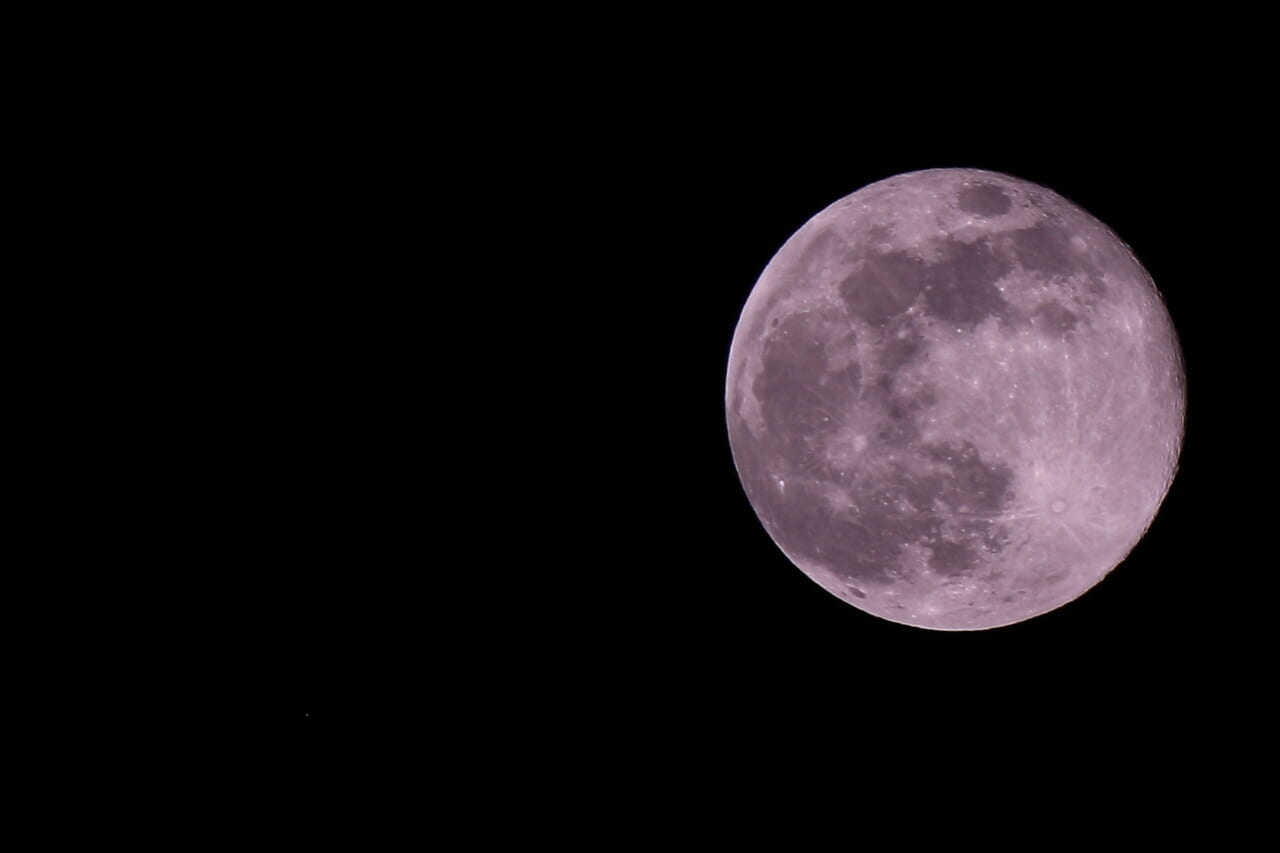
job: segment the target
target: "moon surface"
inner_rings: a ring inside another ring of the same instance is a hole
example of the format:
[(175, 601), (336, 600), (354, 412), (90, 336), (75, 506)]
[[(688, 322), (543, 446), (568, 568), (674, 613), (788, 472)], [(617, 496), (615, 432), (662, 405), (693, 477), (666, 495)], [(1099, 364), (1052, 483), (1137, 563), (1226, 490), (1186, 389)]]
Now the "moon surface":
[(970, 169), (936, 169), (893, 176), (838, 200), (805, 223), (770, 260), (744, 306), (730, 349), (726, 388), (727, 424), (733, 459), (749, 501), (775, 544), (810, 578), (846, 602), (886, 620), (930, 629), (977, 630), (1013, 624), (1052, 610), (1082, 595), (1124, 559), (1149, 527), (1173, 479), (1184, 431), (1185, 381), (1176, 333), (1155, 285), (1127, 246), (1100, 221), (1051, 190), (1004, 174)]

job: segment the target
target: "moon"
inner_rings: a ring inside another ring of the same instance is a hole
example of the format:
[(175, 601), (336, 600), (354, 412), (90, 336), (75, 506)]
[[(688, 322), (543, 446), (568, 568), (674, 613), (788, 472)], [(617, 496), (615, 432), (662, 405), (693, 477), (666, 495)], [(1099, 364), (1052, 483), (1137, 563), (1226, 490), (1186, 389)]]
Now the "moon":
[(1004, 174), (974, 169), (934, 169), (898, 175), (862, 188), (822, 210), (789, 238), (765, 268), (745, 303), (730, 346), (726, 385), (726, 419), (733, 460), (748, 500), (772, 540), (797, 567), (833, 595), (874, 616), (930, 630), (982, 630), (1017, 623), (1053, 610), (1081, 596), (1123, 561), (1150, 526), (1173, 480), (1182, 443), (1186, 400), (1183, 361), (1174, 327), (1152, 279), (1120, 238), (1085, 210), (1047, 188)]

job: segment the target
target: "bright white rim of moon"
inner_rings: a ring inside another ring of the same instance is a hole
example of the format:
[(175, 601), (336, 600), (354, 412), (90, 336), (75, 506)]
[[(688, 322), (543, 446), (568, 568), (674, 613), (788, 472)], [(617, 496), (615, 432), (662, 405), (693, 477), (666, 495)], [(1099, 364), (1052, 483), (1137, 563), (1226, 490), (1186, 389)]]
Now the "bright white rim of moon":
[(1121, 563), (1149, 528), (1172, 482), (1182, 441), (1186, 399), (1181, 354), (1172, 322), (1151, 278), (1121, 239), (1086, 211), (1049, 189), (1004, 174), (974, 169), (935, 169), (889, 177), (836, 201), (804, 224), (767, 264), (744, 307), (730, 347), (726, 386), (726, 419), (734, 462), (749, 501), (772, 540), (810, 578), (847, 603), (886, 620), (935, 630), (978, 630), (1012, 624), (1049, 612), (1082, 595)]

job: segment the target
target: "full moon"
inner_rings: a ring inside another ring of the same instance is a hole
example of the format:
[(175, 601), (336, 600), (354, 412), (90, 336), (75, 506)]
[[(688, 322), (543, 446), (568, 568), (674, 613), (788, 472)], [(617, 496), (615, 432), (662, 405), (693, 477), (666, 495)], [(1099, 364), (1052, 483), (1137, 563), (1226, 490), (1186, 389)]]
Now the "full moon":
[(1081, 596), (1123, 561), (1151, 524), (1173, 479), (1184, 433), (1185, 381), (1176, 333), (1155, 285), (1129, 248), (1103, 223), (1051, 190), (1007, 175), (971, 169), (936, 169), (893, 176), (838, 200), (805, 223), (770, 260), (746, 301), (729, 350), (725, 412), (733, 460), (750, 503), (774, 543), (811, 580), (858, 609), (897, 623), (938, 630), (981, 630), (1012, 624), (1049, 612)]

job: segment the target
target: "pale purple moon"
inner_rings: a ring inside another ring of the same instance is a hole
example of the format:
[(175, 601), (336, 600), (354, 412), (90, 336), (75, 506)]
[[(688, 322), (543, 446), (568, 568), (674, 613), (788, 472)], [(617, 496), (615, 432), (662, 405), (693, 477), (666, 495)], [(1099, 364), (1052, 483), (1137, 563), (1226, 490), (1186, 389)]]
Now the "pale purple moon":
[(748, 499), (772, 540), (810, 578), (849, 604), (890, 621), (931, 629), (974, 630), (1009, 625), (1054, 610), (1090, 589), (1127, 556), (1151, 524), (1173, 480), (1183, 436), (1185, 384), (1177, 335), (1154, 283), (1127, 246), (1099, 220), (1051, 190), (1007, 175), (970, 169), (936, 169), (893, 176), (838, 200), (803, 225), (768, 263), (745, 304), (730, 347), (726, 394), (727, 423), (733, 458)]

